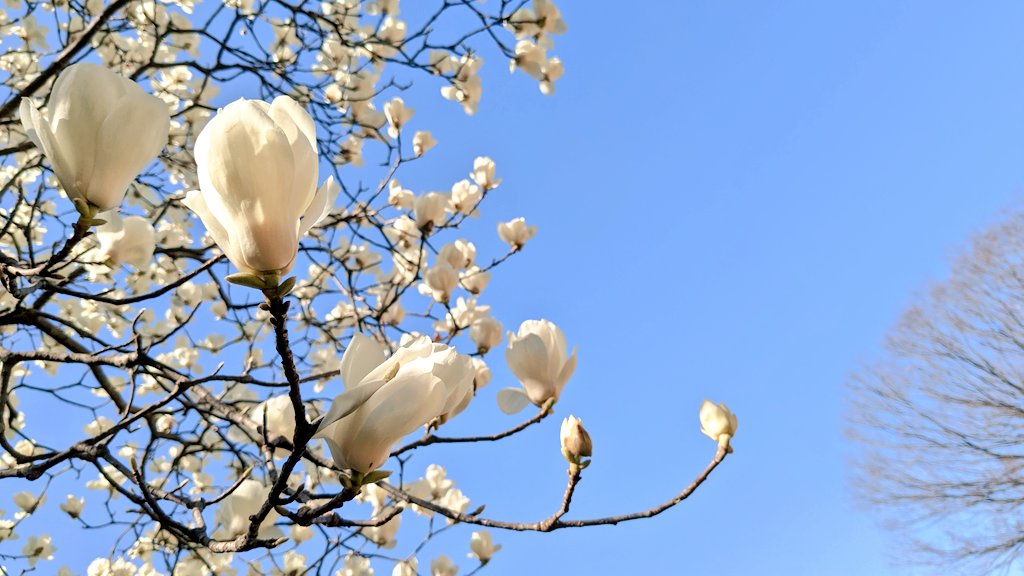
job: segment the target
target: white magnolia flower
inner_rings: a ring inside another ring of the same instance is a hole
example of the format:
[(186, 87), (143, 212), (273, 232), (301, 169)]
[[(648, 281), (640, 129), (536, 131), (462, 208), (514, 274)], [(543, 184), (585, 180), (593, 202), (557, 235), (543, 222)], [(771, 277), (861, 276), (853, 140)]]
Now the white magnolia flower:
[(499, 407), (508, 414), (516, 413), (526, 406), (528, 400), (539, 407), (550, 399), (557, 401), (562, 390), (576, 368), (576, 350), (568, 357), (566, 339), (561, 329), (548, 320), (527, 320), (522, 323), (517, 334), (508, 333), (508, 346), (506, 350), (506, 360), (509, 368), (521, 383), (524, 388), (505, 388), (498, 393)]
[(496, 179), (495, 176), (496, 167), (494, 161), (488, 157), (478, 157), (474, 159), (473, 171), (470, 175), (473, 180), (485, 191), (496, 188), (503, 181), (500, 179)]
[(445, 221), (445, 208), (448, 201), (447, 195), (437, 192), (430, 192), (416, 198), (414, 205), (414, 215), (417, 228), (421, 230), (428, 230), (436, 226), (442, 225)]
[(520, 217), (507, 222), (499, 223), (497, 227), (499, 238), (511, 246), (513, 250), (518, 250), (522, 248), (526, 242), (535, 236), (538, 228), (534, 225), (527, 226), (524, 218)]
[(166, 145), (169, 131), (169, 113), (167, 105), (160, 99), (148, 94), (136, 83), (96, 64), (82, 62), (69, 66), (58, 76), (51, 94), (46, 115), (39, 111), (28, 98), (22, 100), (20, 110), (21, 121), (29, 138), (48, 158), (55, 174), (70, 199), (88, 204), (96, 211), (107, 211), (120, 206), (129, 185)]
[(393, 138), (397, 138), (401, 129), (405, 124), (415, 113), (414, 109), (406, 107), (402, 98), (396, 97), (384, 104), (384, 113), (389, 125), (388, 134)]
[[(385, 549), (390, 549), (395, 547), (397, 543), (395, 537), (401, 524), (401, 514), (398, 514), (382, 525), (366, 527), (361, 530), (362, 535), (378, 546)], [(380, 516), (385, 516), (391, 513), (392, 508), (385, 508), (380, 511)]]
[(462, 239), (459, 239), (442, 247), (438, 254), (438, 259), (447, 261), (451, 267), (457, 270), (463, 270), (472, 265), (475, 259), (476, 253), (476, 248), (473, 243)]
[(432, 561), (430, 565), (430, 576), (455, 576), (458, 571), (458, 567), (445, 555), (441, 555)]
[(729, 410), (725, 403), (716, 404), (708, 400), (704, 400), (701, 406), (699, 414), (702, 432), (720, 445), (726, 448), (729, 453), (733, 452), (729, 441), (735, 434), (738, 427), (737, 417)]
[(148, 269), (152, 261), (155, 248), (155, 231), (151, 223), (147, 219), (140, 216), (131, 216), (123, 218), (115, 211), (99, 214), (98, 217), (108, 222), (98, 227), (95, 232), (99, 245), (99, 260), (107, 260), (116, 265), (128, 263), (140, 270)]
[(417, 559), (413, 557), (395, 564), (392, 572), (392, 576), (417, 576), (418, 564)]
[(46, 502), (46, 493), (42, 493), (37, 496), (29, 491), (21, 491), (13, 495), (13, 502), (22, 510), (15, 515), (17, 519), (23, 518), (33, 513)]
[(298, 524), (293, 524), (290, 529), (290, 538), (296, 544), (300, 544), (308, 540), (314, 536), (313, 528), (306, 526), (302, 526)]
[(350, 550), (344, 559), (343, 569), (339, 572), (339, 576), (374, 576), (374, 571), (368, 558), (359, 555)]
[[(269, 495), (270, 488), (265, 486), (260, 481), (253, 479), (246, 479), (240, 483), (238, 487), (220, 502), (215, 513), (215, 523), (221, 527), (214, 535), (220, 538), (233, 538), (247, 533), (250, 522), (249, 517), (257, 513)], [(271, 510), (260, 526), (258, 537), (263, 538), (279, 537), (283, 535), (279, 529), (273, 525), (279, 515), (275, 510)]]
[(531, 77), (539, 81), (543, 79), (543, 68), (547, 58), (545, 49), (528, 39), (517, 41), (515, 48), (515, 56), (510, 62), (509, 71), (513, 72), (518, 68), (522, 70)]
[(113, 562), (106, 558), (97, 558), (88, 565), (87, 572), (87, 576), (136, 576), (137, 567), (123, 558), (118, 558)]
[(51, 536), (44, 534), (39, 536), (33, 536), (28, 538), (22, 552), (25, 556), (30, 566), (34, 567), (39, 559), (48, 560), (53, 560), (53, 553), (56, 549), (51, 542)]
[(80, 497), (76, 497), (72, 495), (67, 495), (65, 501), (60, 504), (60, 509), (66, 513), (72, 518), (78, 518), (84, 509), (85, 499)]
[(330, 212), (340, 188), (330, 176), (318, 190), (316, 184), (318, 176), (315, 124), (303, 107), (287, 96), (280, 96), (271, 103), (240, 99), (223, 108), (205, 127), (196, 140), (195, 153), (200, 190), (191, 190), (183, 202), (200, 217), (210, 235), (240, 272), (254, 275), (285, 274), (293, 268), (300, 238)]
[(315, 436), (325, 439), (337, 466), (365, 473), (378, 468), (388, 459), (393, 444), (433, 419), (449, 413), (463, 401), (472, 384), (474, 369), (470, 358), (457, 353), (454, 349), (423, 336), (413, 339), (387, 358), (385, 345), (357, 332), (342, 356), (341, 376), (346, 390), (335, 397)]
[[(266, 420), (267, 437), (272, 440), (276, 436), (282, 436), (290, 442), (293, 438), (296, 426), (294, 409), (290, 398), (286, 393), (268, 399), (253, 408), (249, 413), (248, 417), (258, 426), (263, 427)], [(275, 456), (280, 457), (287, 455), (288, 451), (279, 447), (275, 452)]]
[[(413, 209), (416, 197), (412, 191), (402, 187), (399, 181), (392, 179), (389, 184), (389, 194), (388, 201), (390, 205), (407, 210)], [(418, 229), (415, 234), (418, 236)]]
[(460, 282), (463, 288), (473, 294), (479, 294), (485, 289), (489, 282), (491, 277), (490, 272), (482, 270), (476, 266), (472, 266), (461, 274)]
[(564, 67), (562, 62), (559, 58), (555, 57), (548, 60), (544, 65), (541, 72), (541, 77), (539, 86), (540, 90), (545, 96), (549, 96), (553, 94), (555, 90), (554, 82), (561, 78), (564, 73)]
[(18, 535), (14, 533), (15, 521), (8, 519), (0, 519), (0, 542), (12, 539), (17, 539)]
[(424, 273), (424, 282), (421, 286), (421, 293), (431, 296), (435, 301), (443, 303), (449, 301), (454, 290), (457, 287), (459, 278), (458, 272), (453, 268), (444, 260), (439, 260)]
[(563, 420), (560, 431), (561, 450), (564, 457), (567, 461), (578, 466), (581, 464), (584, 458), (588, 458), (592, 456), (592, 441), (590, 436), (583, 426), (581, 420), (573, 415), (570, 415)]
[(503, 328), (501, 323), (496, 319), (492, 317), (484, 317), (474, 320), (470, 328), (470, 337), (476, 346), (479, 353), (484, 354), (501, 342)]
[(476, 208), (483, 196), (483, 192), (478, 185), (472, 183), (467, 179), (463, 179), (453, 185), (451, 191), (451, 197), (450, 202), (452, 211), (475, 217), (479, 215)]
[(501, 545), (494, 545), (490, 532), (485, 529), (471, 534), (470, 547), (471, 551), (467, 557), (478, 559), (482, 565), (490, 561), (494, 554), (501, 549)]
[(437, 142), (429, 131), (418, 131), (414, 134), (413, 143), (413, 150), (416, 157), (421, 156), (435, 146)]
[(304, 573), (307, 566), (306, 557), (294, 550), (290, 550), (284, 553), (283, 561), (284, 566), (282, 570), (274, 572), (275, 576), (279, 574), (282, 576), (298, 576)]

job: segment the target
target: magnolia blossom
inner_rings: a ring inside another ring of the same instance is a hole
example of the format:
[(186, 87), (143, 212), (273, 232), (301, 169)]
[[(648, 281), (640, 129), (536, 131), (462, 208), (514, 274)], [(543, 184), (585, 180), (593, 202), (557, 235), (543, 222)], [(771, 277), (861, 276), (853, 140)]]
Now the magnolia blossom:
[(20, 110), (21, 121), (28, 137), (48, 158), (55, 174), (70, 199), (83, 207), (87, 204), (97, 211), (108, 211), (120, 205), (131, 182), (157, 156), (167, 143), (169, 128), (169, 113), (167, 105), (161, 100), (148, 94), (136, 83), (96, 64), (84, 62), (68, 66), (55, 81), (45, 116), (27, 99), (22, 99)]
[(468, 291), (473, 294), (479, 294), (485, 289), (489, 282), (491, 277), (490, 272), (483, 270), (476, 266), (472, 266), (462, 273), (460, 280), (461, 285)]
[(442, 247), (438, 254), (438, 259), (447, 261), (452, 267), (458, 270), (465, 269), (473, 264), (476, 256), (476, 248), (473, 243), (462, 239), (459, 239)]
[(501, 342), (503, 328), (501, 323), (496, 319), (492, 317), (484, 317), (474, 320), (470, 328), (470, 337), (477, 347), (478, 352), (484, 354)]
[(406, 107), (402, 98), (396, 97), (384, 105), (384, 113), (389, 125), (388, 134), (393, 138), (397, 138), (403, 125), (416, 113), (414, 109)]
[(430, 565), (430, 576), (455, 576), (458, 571), (458, 567), (445, 555), (441, 555), (432, 561)]
[(80, 497), (76, 497), (72, 495), (67, 495), (65, 501), (60, 504), (60, 509), (66, 513), (72, 518), (78, 518), (84, 509), (85, 499)]
[(467, 179), (463, 179), (454, 184), (451, 189), (451, 196), (450, 200), (451, 210), (465, 215), (474, 217), (478, 216), (478, 211), (476, 208), (483, 196), (483, 192), (478, 185), (472, 183)]
[(288, 273), (293, 267), (300, 238), (329, 213), (340, 188), (330, 176), (318, 190), (316, 184), (318, 175), (315, 124), (303, 107), (287, 96), (279, 96), (271, 103), (241, 99), (226, 106), (210, 121), (197, 138), (195, 153), (200, 190), (187, 193), (184, 203), (200, 217), (210, 235), (240, 272), (257, 276)]
[(471, 551), (467, 557), (478, 559), (482, 565), (490, 561), (494, 554), (501, 549), (501, 545), (494, 544), (490, 532), (485, 529), (471, 534), (470, 547)]
[(416, 157), (422, 156), (426, 152), (435, 146), (437, 142), (429, 131), (418, 131), (414, 134), (413, 143), (413, 149)]
[(446, 195), (438, 192), (430, 192), (415, 199), (414, 208), (415, 222), (418, 229), (423, 230), (428, 230), (433, 227), (442, 225), (445, 220), (445, 209), (448, 199)]
[[(260, 481), (253, 479), (246, 479), (239, 484), (237, 488), (220, 502), (215, 513), (215, 523), (221, 527), (214, 535), (220, 538), (233, 538), (247, 533), (250, 522), (249, 517), (257, 513), (269, 495), (270, 488), (263, 485)], [(260, 526), (258, 537), (263, 538), (279, 537), (283, 535), (279, 529), (273, 525), (279, 516), (277, 512), (272, 509)]]
[(392, 179), (389, 184), (389, 194), (388, 201), (390, 205), (407, 210), (413, 209), (416, 197), (412, 191), (402, 187), (398, 180)]
[(496, 166), (493, 160), (488, 157), (477, 157), (474, 161), (473, 170), (470, 176), (482, 189), (486, 191), (496, 188), (503, 181), (495, 177)]
[[(374, 526), (366, 527), (361, 530), (362, 535), (378, 546), (385, 549), (391, 549), (395, 547), (397, 543), (395, 537), (401, 525), (401, 514), (398, 514), (380, 526)], [(393, 508), (382, 508), (378, 514), (385, 515), (392, 513)]]
[(145, 218), (138, 216), (131, 216), (123, 218), (114, 211), (98, 215), (107, 223), (98, 227), (95, 232), (99, 245), (98, 249), (100, 259), (107, 260), (116, 265), (128, 263), (140, 270), (147, 269), (152, 261), (155, 248), (155, 231), (151, 223)]
[(369, 558), (357, 554), (353, 551), (349, 551), (344, 558), (343, 570), (338, 573), (342, 576), (373, 576), (374, 572)]
[(16, 514), (16, 518), (20, 519), (32, 514), (45, 503), (46, 499), (45, 492), (37, 496), (31, 492), (23, 491), (15, 494), (12, 499), (14, 503), (22, 510)]
[(564, 66), (562, 62), (559, 58), (555, 57), (548, 60), (544, 65), (541, 72), (542, 75), (539, 86), (540, 91), (546, 96), (552, 95), (555, 91), (555, 87), (554, 82), (561, 78), (564, 73)]
[(22, 550), (23, 555), (25, 556), (30, 566), (35, 566), (39, 559), (48, 560), (53, 560), (53, 552), (57, 549), (52, 545), (51, 537), (45, 534), (40, 536), (32, 536), (28, 538), (25, 545)]
[(535, 236), (538, 228), (534, 225), (527, 226), (524, 218), (520, 217), (507, 222), (499, 223), (497, 227), (499, 238), (511, 246), (513, 250), (518, 250), (522, 248), (526, 242)]
[(728, 452), (732, 452), (730, 441), (731, 437), (735, 435), (738, 425), (737, 417), (729, 410), (725, 403), (716, 404), (708, 400), (704, 400), (701, 406), (699, 414), (702, 432), (720, 445), (726, 448)]
[(97, 558), (88, 565), (87, 572), (87, 576), (135, 576), (137, 567), (133, 564), (123, 558), (118, 558), (113, 562), (106, 558)]
[(527, 320), (522, 323), (517, 334), (508, 333), (509, 342), (506, 351), (506, 360), (509, 368), (522, 384), (524, 388), (505, 388), (498, 393), (499, 407), (508, 414), (516, 413), (526, 406), (527, 402), (540, 406), (550, 399), (557, 401), (562, 390), (576, 368), (576, 350), (568, 357), (566, 339), (561, 329), (548, 320)]
[(449, 413), (465, 400), (467, 393), (471, 392), (475, 370), (471, 359), (440, 343), (433, 343), (425, 335), (412, 339), (387, 358), (385, 345), (357, 332), (342, 356), (341, 375), (345, 391), (335, 397), (319, 426), (315, 437), (324, 438), (337, 466), (365, 473), (380, 467), (389, 457), (392, 446), (402, 438), (435, 418)]
[(581, 420), (573, 415), (570, 415), (563, 420), (560, 431), (561, 450), (565, 459), (572, 464), (579, 466), (583, 461), (583, 459), (592, 456), (592, 441), (590, 436), (583, 426)]
[(392, 572), (392, 576), (417, 576), (418, 572), (418, 563), (417, 559), (413, 557), (395, 564)]
[[(273, 440), (275, 436), (281, 436), (291, 442), (293, 438), (296, 426), (294, 409), (287, 393), (270, 398), (256, 406), (249, 412), (248, 417), (259, 427), (266, 425), (266, 434), (269, 440)], [(279, 448), (275, 452), (276, 457), (286, 456), (289, 451)]]
[(447, 302), (451, 297), (452, 293), (458, 284), (459, 276), (457, 271), (453, 268), (444, 260), (439, 260), (424, 273), (424, 284), (421, 285), (421, 292), (426, 295), (430, 295), (437, 302)]

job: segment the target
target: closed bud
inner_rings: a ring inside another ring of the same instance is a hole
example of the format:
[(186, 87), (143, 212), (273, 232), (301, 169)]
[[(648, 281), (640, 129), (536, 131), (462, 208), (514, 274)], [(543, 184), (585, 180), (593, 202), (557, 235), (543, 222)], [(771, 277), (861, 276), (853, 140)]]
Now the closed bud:
[(169, 115), (167, 106), (162, 100), (146, 93), (138, 84), (99, 65), (84, 62), (68, 66), (55, 80), (46, 113), (39, 111), (30, 99), (22, 99), (20, 111), (21, 121), (28, 137), (47, 157), (55, 174), (68, 196), (81, 212), (112, 210), (120, 205), (131, 182), (166, 146), (169, 129)]
[(737, 418), (724, 403), (716, 404), (708, 400), (704, 400), (700, 409), (700, 414), (701, 431), (731, 453), (730, 438), (734, 436), (738, 426)]
[(576, 466), (585, 467), (589, 462), (584, 463), (583, 459), (592, 457), (592, 441), (589, 434), (584, 428), (580, 419), (571, 415), (563, 420), (560, 434), (562, 454), (569, 463)]

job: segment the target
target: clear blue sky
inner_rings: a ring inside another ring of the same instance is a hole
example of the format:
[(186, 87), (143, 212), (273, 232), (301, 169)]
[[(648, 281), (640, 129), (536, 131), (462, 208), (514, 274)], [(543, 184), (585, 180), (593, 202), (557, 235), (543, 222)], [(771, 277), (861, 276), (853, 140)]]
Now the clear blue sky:
[[(483, 218), (524, 215), (541, 229), (522, 256), (499, 270), (485, 298), (508, 325), (541, 314), (559, 323), (579, 350), (580, 364), (558, 407), (559, 418), (570, 412), (582, 416), (595, 441), (595, 459), (577, 493), (574, 516), (614, 513), (651, 505), (674, 493), (705, 465), (715, 446), (698, 432), (697, 409), (703, 397), (729, 402), (741, 421), (734, 453), (692, 500), (651, 521), (542, 536), (494, 535), (506, 547), (494, 561), (491, 574), (564, 574), (877, 575), (913, 573), (889, 566), (896, 540), (850, 500), (848, 460), (855, 450), (843, 436), (847, 375), (877, 356), (885, 333), (916, 295), (945, 276), (950, 259), (979, 231), (1020, 198), (1024, 176), (1024, 5), (1012, 2), (670, 2), (629, 4), (562, 1), (560, 5), (571, 30), (556, 43), (567, 69), (554, 98), (541, 98), (523, 77), (507, 77), (493, 58), (486, 64), (484, 100), (477, 116), (467, 121), (448, 105), (430, 113), (439, 153), (418, 184), (450, 182), (476, 152), (492, 154), (505, 180)], [(482, 449), (432, 447), (449, 468), (467, 494), (487, 499), (489, 516), (533, 519), (556, 507), (565, 476), (556, 450), (557, 422), (552, 421), (504, 444), (506, 458), (496, 462)], [(513, 420), (476, 408), (462, 425), (481, 412), (481, 427)], [(482, 400), (505, 384), (499, 374)]]
[[(913, 572), (889, 567), (896, 539), (851, 501), (847, 461), (855, 450), (843, 436), (847, 375), (876, 356), (886, 331), (918, 293), (945, 276), (949, 261), (967, 240), (1020, 198), (1024, 182), (1024, 5), (1014, 2), (674, 2), (636, 4), (561, 0), (560, 7), (571, 29), (556, 42), (567, 69), (554, 98), (541, 97), (533, 81), (504, 72), (507, 63), (485, 52), (484, 99), (475, 118), (436, 96), (437, 86), (424, 79), (406, 100), (418, 110), (410, 128), (431, 130), (440, 143), (429, 161), (414, 163), (399, 179), (417, 192), (446, 189), (467, 172), (475, 155), (491, 155), (505, 181), (466, 231), (484, 257), (502, 253), (493, 228), (497, 221), (523, 215), (540, 230), (523, 254), (500, 268), (482, 299), (510, 329), (526, 318), (546, 317), (558, 323), (579, 351), (579, 366), (551, 420), (497, 446), (427, 446), (409, 464), (414, 477), (431, 462), (440, 462), (488, 517), (535, 521), (557, 508), (565, 482), (564, 465), (557, 448), (558, 421), (570, 412), (582, 417), (595, 442), (595, 458), (575, 496), (572, 518), (645, 509), (678, 492), (710, 459), (716, 446), (699, 432), (697, 409), (704, 398), (727, 402), (740, 417), (734, 453), (691, 500), (655, 519), (613, 527), (532, 535), (493, 532), (503, 548), (485, 574), (898, 575)], [(494, 406), (496, 390), (515, 383), (496, 355), (494, 381), (447, 432), (494, 432), (519, 422)], [(468, 528), (442, 534), (421, 558), (423, 568), (436, 553), (446, 553), (467, 571)], [(70, 532), (54, 536), (61, 555), (73, 549)], [(61, 559), (95, 556), (84, 547)], [(419, 532), (400, 532), (411, 546)]]

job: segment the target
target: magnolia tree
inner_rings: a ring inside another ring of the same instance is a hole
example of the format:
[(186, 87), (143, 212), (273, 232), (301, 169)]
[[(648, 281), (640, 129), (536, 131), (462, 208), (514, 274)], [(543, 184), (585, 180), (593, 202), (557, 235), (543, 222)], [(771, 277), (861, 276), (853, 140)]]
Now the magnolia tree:
[[(437, 463), (420, 470), (405, 465), (410, 455), (436, 443), (496, 443), (549, 417), (577, 364), (561, 329), (549, 320), (526, 319), (506, 335), (483, 295), (495, 267), (521, 251), (537, 230), (522, 218), (495, 224), (506, 252), (484, 255), (458, 231), (465, 219), (481, 217), (484, 202), (502, 183), (492, 159), (479, 156), (450, 190), (418, 192), (398, 182), (405, 165), (427, 160), (436, 142), (429, 131), (409, 132), (411, 84), (428, 85), (471, 115), (481, 103), (483, 54), (504, 62), (551, 94), (563, 70), (553, 41), (567, 26), (551, 2), (443, 0), (404, 14), (395, 0), (318, 2), (237, 0), (196, 4), (191, 0), (9, 2), (0, 17), (0, 283), (0, 508), (0, 574), (35, 568), (45, 573), (104, 575), (205, 574), (456, 574), (456, 563), (425, 545), (439, 532), (462, 528), (471, 560), (462, 573), (476, 572), (500, 549), (489, 529), (545, 531), (622, 522), (656, 515), (688, 497), (726, 456), (738, 422), (726, 406), (705, 401), (699, 415), (702, 431), (718, 443), (707, 467), (677, 495), (652, 509), (603, 518), (569, 519), (571, 499), (592, 454), (592, 442), (578, 417), (564, 419), (560, 440), (570, 479), (552, 515), (522, 524), (483, 515), (487, 494), (464, 495)], [(512, 428), (465, 437), (442, 434), (447, 423), (465, 410), (517, 412), (532, 405), (536, 413)], [(61, 567), (60, 550), (73, 550), (75, 528), (108, 535), (87, 566)], [(497, 406), (472, 401), (502, 357), (518, 383), (497, 393)], [(396, 548), (399, 526), (410, 514), (428, 517), (424, 530)], [(227, 87), (241, 99), (217, 97)]]

